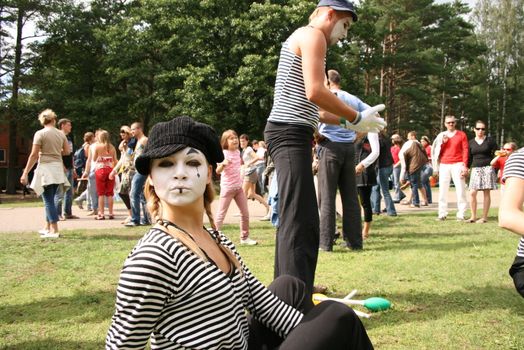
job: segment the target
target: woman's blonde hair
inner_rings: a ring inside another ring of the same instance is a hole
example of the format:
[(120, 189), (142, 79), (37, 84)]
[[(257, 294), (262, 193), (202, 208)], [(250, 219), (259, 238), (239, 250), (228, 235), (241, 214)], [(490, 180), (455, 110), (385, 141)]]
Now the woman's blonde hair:
[[(162, 222), (161, 211), (161, 203), (159, 198), (155, 191), (154, 187), (151, 182), (151, 177), (149, 175), (144, 187), (144, 194), (147, 201), (147, 208), (154, 222)], [(195, 241), (183, 231), (178, 229), (174, 230), (167, 229), (169, 234), (180, 242), (204, 261), (208, 261), (209, 259)], [(216, 226), (211, 208), (211, 204), (215, 197), (215, 191), (213, 183), (208, 183), (203, 196), (204, 204), (204, 208), (209, 220), (211, 227), (216, 230)], [(231, 250), (219, 243), (218, 246), (226, 256), (230, 263), (242, 274), (242, 268), (240, 263)]]
[(99, 129), (96, 135), (97, 141), (105, 146), (108, 153), (111, 152), (112, 148), (114, 148), (110, 141), (110, 135), (108, 131), (101, 129)]
[(131, 129), (128, 125), (124, 125), (120, 127), (120, 131), (122, 132), (122, 131), (129, 135), (131, 135)]
[(57, 117), (54, 111), (50, 109), (46, 109), (40, 113), (38, 117), (38, 119), (41, 125), (44, 126), (51, 123), (52, 122), (57, 119)]

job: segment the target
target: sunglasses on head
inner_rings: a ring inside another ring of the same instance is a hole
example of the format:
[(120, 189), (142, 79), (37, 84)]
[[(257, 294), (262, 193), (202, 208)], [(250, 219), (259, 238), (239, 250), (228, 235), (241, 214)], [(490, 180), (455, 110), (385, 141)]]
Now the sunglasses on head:
[(475, 130), (480, 131), (485, 131), (485, 128), (479, 128), (475, 127)]

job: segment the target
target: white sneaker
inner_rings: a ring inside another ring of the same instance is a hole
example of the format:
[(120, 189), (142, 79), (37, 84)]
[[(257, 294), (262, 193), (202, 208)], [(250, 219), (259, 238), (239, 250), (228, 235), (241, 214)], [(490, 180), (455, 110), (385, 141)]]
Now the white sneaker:
[(39, 232), (38, 233), (41, 235), (45, 235), (49, 233), (49, 230), (47, 229), (41, 229), (37, 231)]
[(257, 245), (257, 241), (253, 240), (252, 239), (248, 237), (249, 238), (243, 239), (240, 240), (241, 245)]
[(271, 217), (271, 214), (269, 213), (267, 214), (263, 217), (259, 220), (261, 221), (270, 221)]
[(59, 233), (51, 233), (49, 232), (43, 235), (41, 235), (41, 238), (59, 238)]

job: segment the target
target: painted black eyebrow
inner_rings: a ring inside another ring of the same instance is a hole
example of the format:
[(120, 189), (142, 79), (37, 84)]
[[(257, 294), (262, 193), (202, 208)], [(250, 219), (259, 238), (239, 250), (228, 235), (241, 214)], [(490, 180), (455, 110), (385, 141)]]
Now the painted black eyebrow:
[(186, 154), (187, 155), (189, 155), (195, 153), (197, 154), (200, 153), (197, 149), (191, 147)]

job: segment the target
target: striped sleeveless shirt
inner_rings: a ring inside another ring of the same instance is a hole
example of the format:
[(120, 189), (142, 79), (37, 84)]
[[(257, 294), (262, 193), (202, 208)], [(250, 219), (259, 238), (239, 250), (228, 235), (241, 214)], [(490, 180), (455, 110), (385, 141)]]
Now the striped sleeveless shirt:
[[(515, 152), (511, 155), (506, 162), (504, 170), (504, 180), (510, 177), (514, 177), (524, 179), (524, 147)], [(524, 237), (521, 237), (517, 250), (517, 256), (524, 258)]]
[(302, 70), (302, 58), (291, 51), (289, 44), (289, 37), (284, 43), (281, 50), (276, 79), (273, 106), (267, 121), (279, 123), (303, 125), (316, 129), (319, 121), (318, 107), (313, 103), (308, 100), (306, 96)]

